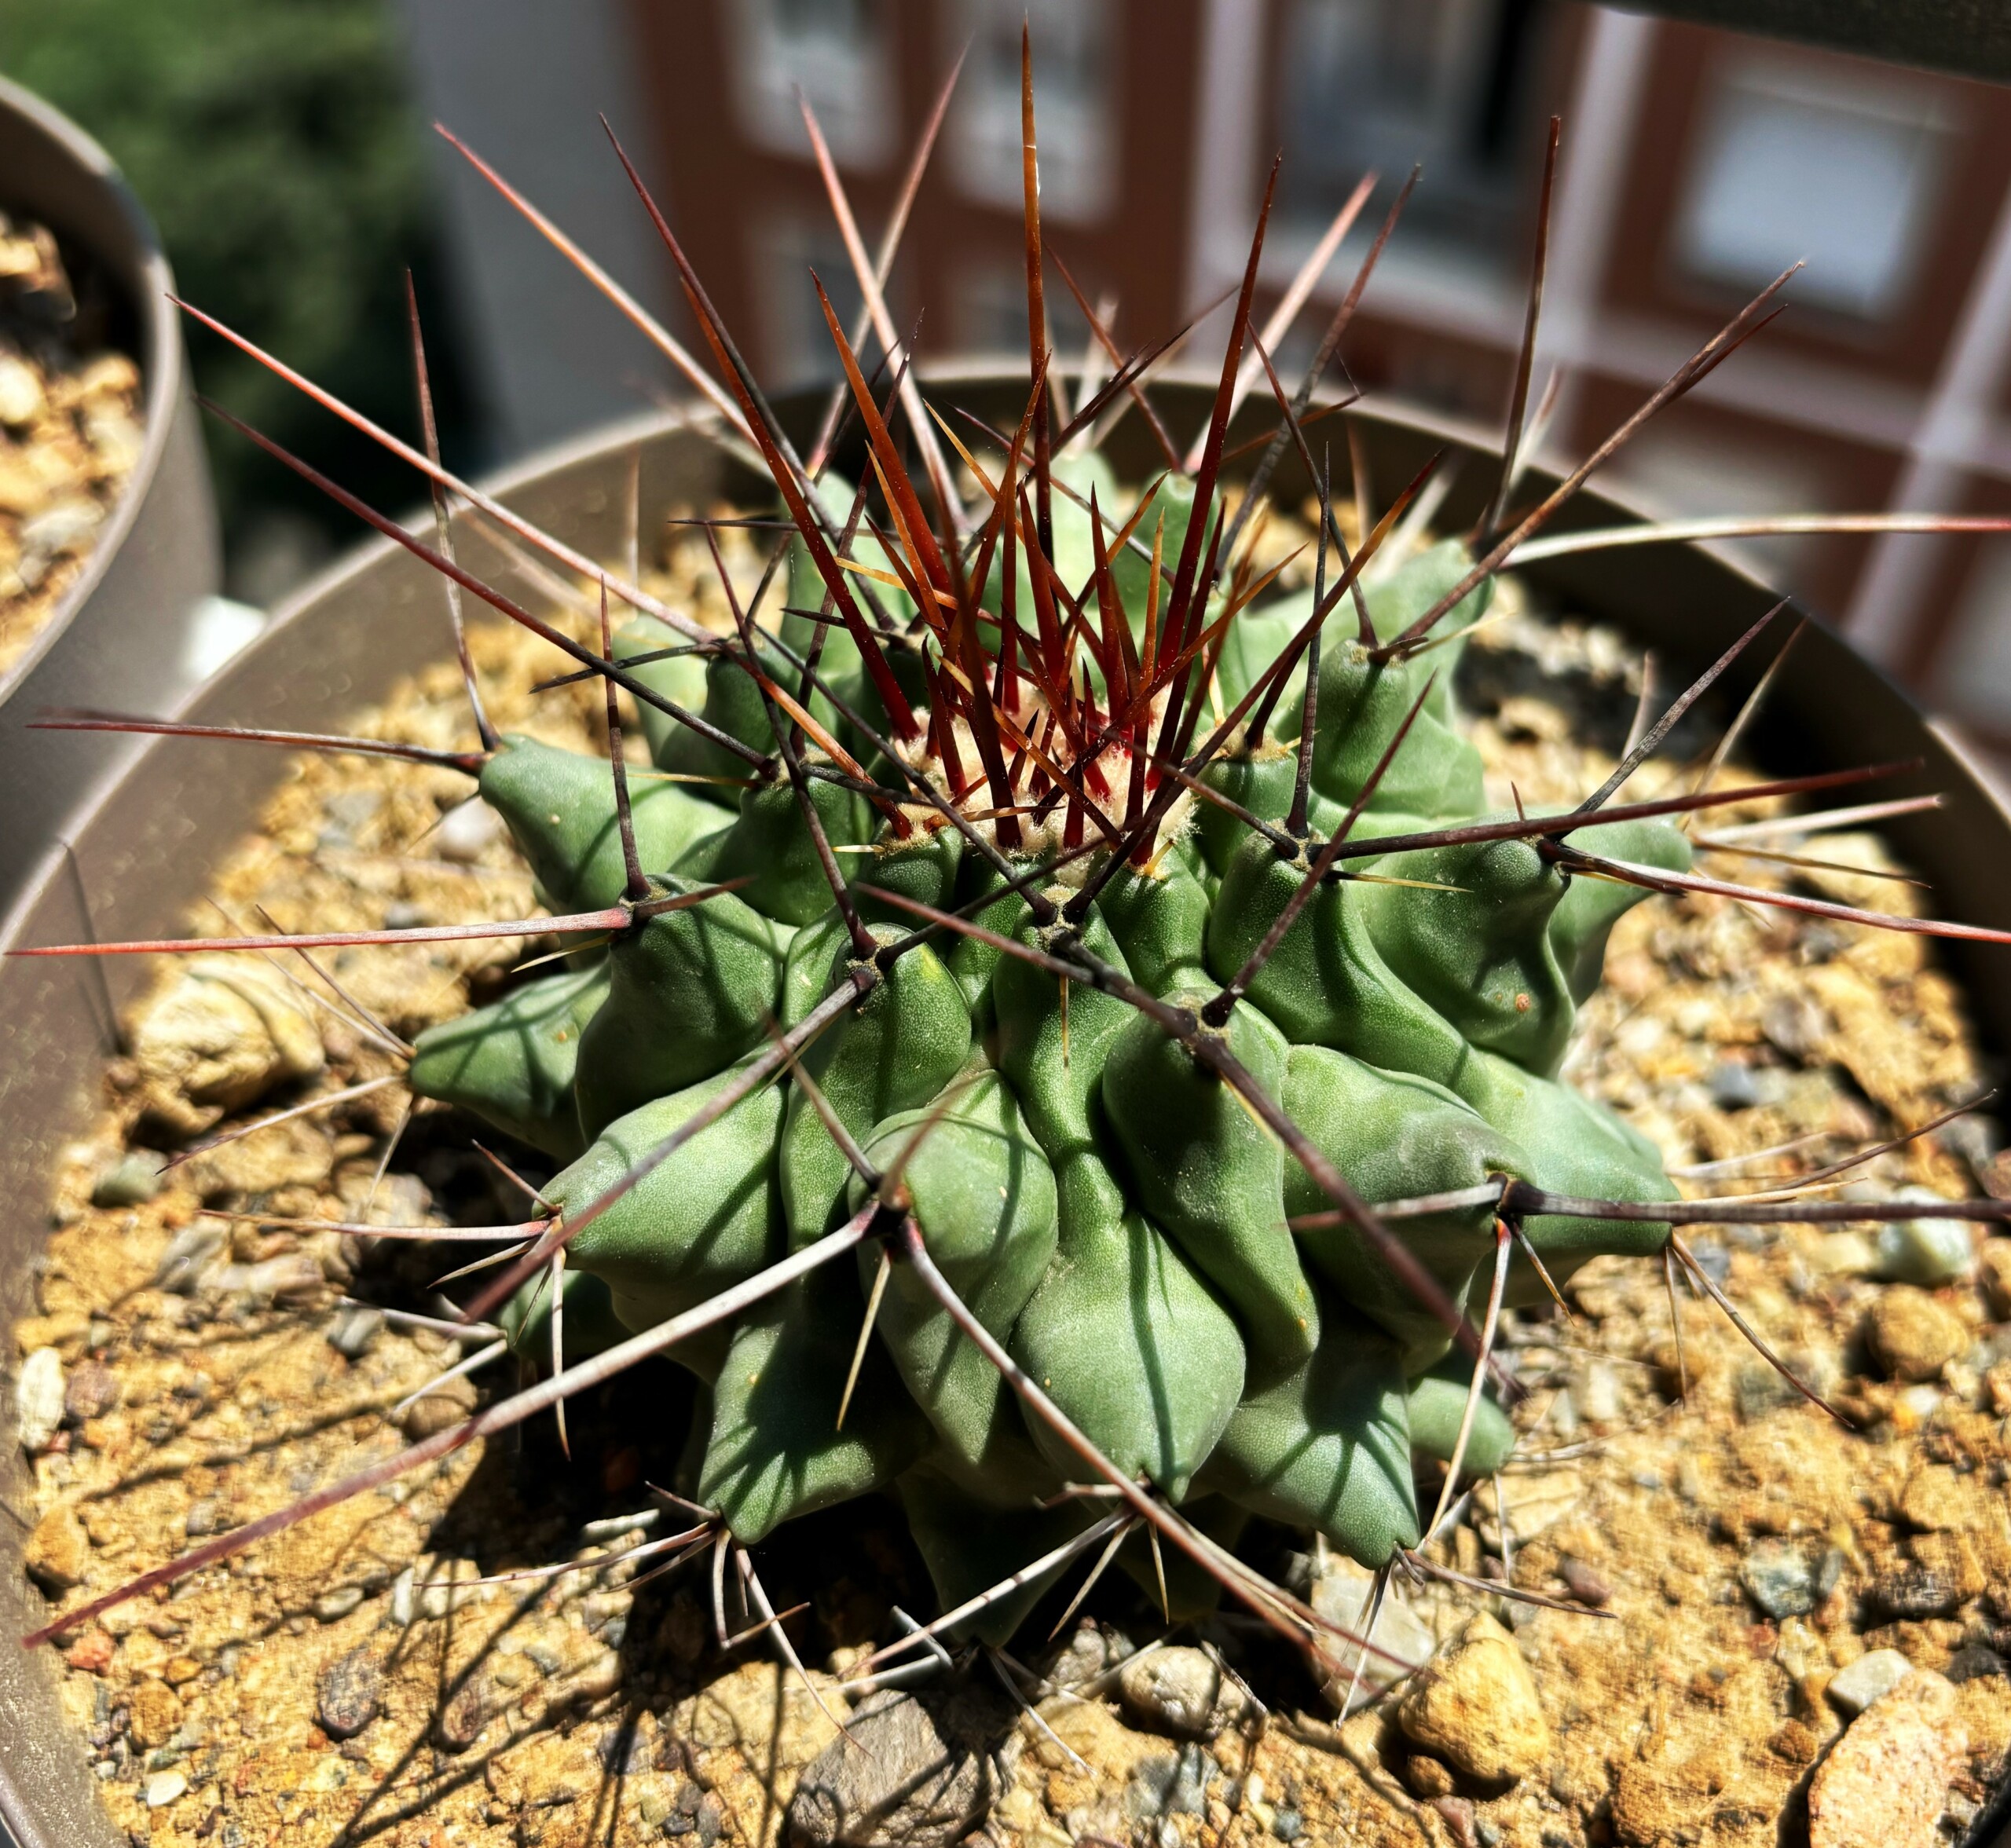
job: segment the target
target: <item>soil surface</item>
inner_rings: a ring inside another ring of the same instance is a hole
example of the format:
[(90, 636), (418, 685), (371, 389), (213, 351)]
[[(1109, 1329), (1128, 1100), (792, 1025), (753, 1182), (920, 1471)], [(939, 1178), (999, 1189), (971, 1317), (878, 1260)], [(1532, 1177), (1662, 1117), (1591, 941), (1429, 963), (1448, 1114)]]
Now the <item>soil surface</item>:
[(0, 678), (6, 675), (57, 610), (82, 571), (143, 447), (141, 371), (130, 357), (105, 346), (104, 305), (90, 295), (80, 302), (54, 239), (45, 228), (0, 212)]
[[(1464, 1579), (1393, 1585), (1374, 1634), (1419, 1671), (1341, 1721), (1352, 1662), (1308, 1663), (1238, 1615), (1169, 1635), (1128, 1579), (1110, 1573), (1058, 1639), (1042, 1641), (1073, 1583), (1037, 1611), (1010, 1660), (980, 1661), (904, 1699), (837, 1686), (932, 1596), (892, 1505), (855, 1506), (796, 1524), (759, 1553), (808, 1682), (775, 1661), (762, 1637), (722, 1653), (704, 1563), (654, 1581), (641, 1547), (686, 1523), (647, 1486), (671, 1479), (688, 1392), (674, 1368), (652, 1364), (573, 1404), (568, 1458), (547, 1420), (368, 1495), (60, 1638), (55, 1674), (114, 1821), (137, 1843), (467, 1845), (818, 1841), (1180, 1843), (1931, 1843), (1959, 1834), (1988, 1798), (2011, 1747), (2011, 1531), (2005, 1488), (2011, 1396), (2011, 1240), (1940, 1228), (1694, 1228), (1697, 1262), (1846, 1423), (1804, 1400), (1701, 1294), (1651, 1266), (1599, 1260), (1570, 1286), (1570, 1309), (1511, 1315), (1503, 1338), (1526, 1392), (1518, 1455), (1463, 1501), (1430, 1557)], [(38, 1316), (22, 1325), (21, 1436), (35, 1458), (31, 1568), (59, 1608), (393, 1451), (511, 1384), (509, 1360), (445, 1380), (467, 1345), (382, 1310), (428, 1313), (456, 1252), (285, 1226), (286, 1218), (445, 1225), (525, 1217), (526, 1200), (448, 1111), (408, 1113), (393, 1043), (494, 994), (542, 942), (345, 950), (320, 965), (237, 955), (164, 968), (92, 1125), (63, 1166)], [(1654, 1136), (1697, 1194), (1779, 1184), (1923, 1125), (1984, 1084), (1961, 996), (1922, 939), (1713, 898), (1656, 898), (1621, 923), (1566, 1071)], [(456, 774), (351, 756), (295, 762), (191, 928), (394, 926), (528, 915), (530, 881)], [(1462, 686), (1500, 802), (1577, 800), (1622, 752), (1639, 668), (1612, 635), (1511, 613), (1471, 649)], [(1745, 837), (1825, 866), (1714, 853), (1708, 870), (1899, 912), (1931, 905), (1869, 832)], [(1817, 1197), (2011, 1189), (1992, 1122), (1972, 1114), (1836, 1176)], [(594, 696), (529, 691), (560, 657), (527, 637), (483, 628), (473, 638), (489, 708), (503, 726), (592, 747)], [(466, 704), (444, 667), (357, 723), (368, 734), (465, 748)], [(1246, 1553), (1358, 1623), (1366, 1578), (1280, 1530), (1258, 1530)], [(1728, 715), (1680, 732), (1629, 792), (1687, 787)], [(660, 585), (704, 610), (717, 602), (686, 550)], [(339, 1091), (346, 1100), (220, 1144), (228, 1129)], [(1753, 808), (1713, 811), (1700, 837), (1762, 818)], [(736, 573), (759, 574), (745, 534), (726, 534)]]

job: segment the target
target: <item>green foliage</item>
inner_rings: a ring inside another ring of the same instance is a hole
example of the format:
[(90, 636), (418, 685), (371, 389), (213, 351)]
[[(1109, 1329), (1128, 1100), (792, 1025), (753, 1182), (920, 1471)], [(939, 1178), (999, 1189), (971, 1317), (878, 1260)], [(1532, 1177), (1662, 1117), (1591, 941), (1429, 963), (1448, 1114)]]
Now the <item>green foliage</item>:
[[(402, 273), (426, 261), (427, 240), (416, 128), (407, 108), (390, 8), (372, 0), (0, 0), (0, 71), (61, 108), (104, 145), (156, 221), (185, 296), (306, 372), (370, 416), (402, 432), (413, 423)], [(200, 390), (361, 492), (401, 503), (412, 497), (409, 475), (251, 361), (206, 333), (192, 330), (189, 342)], [(229, 530), (241, 529), (251, 510), (280, 500), (347, 536), (326, 503), (228, 437), (212, 444), (212, 463)], [(435, 340), (438, 381), (452, 391), (452, 342)]]

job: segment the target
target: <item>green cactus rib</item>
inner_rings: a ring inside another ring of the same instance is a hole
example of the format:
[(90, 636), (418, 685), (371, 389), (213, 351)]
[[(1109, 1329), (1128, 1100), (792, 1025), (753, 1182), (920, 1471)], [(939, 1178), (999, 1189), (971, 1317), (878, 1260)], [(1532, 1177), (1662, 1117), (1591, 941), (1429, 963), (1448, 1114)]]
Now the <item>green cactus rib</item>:
[[(626, 826), (658, 898), (734, 880), (734, 889), (646, 917), (418, 1043), (411, 1082), (566, 1165), (544, 1188), (567, 1244), (568, 1359), (682, 1314), (868, 1211), (890, 1186), (962, 1307), (1081, 1439), (1167, 1504), (1290, 1520), (1372, 1567), (1419, 1539), (1412, 1456), (1449, 1458), (1465, 1422), (1468, 1468), (1498, 1466), (1513, 1433), (1491, 1400), (1467, 1414), (1473, 1367), (1390, 1253), (1346, 1215), (1221, 1070), (1233, 1064), (1369, 1205), (1446, 1194), (1469, 1202), (1395, 1220), (1404, 1251), (1449, 1301), (1478, 1319), (1496, 1250), (1495, 1182), (1574, 1199), (1661, 1201), (1673, 1190), (1646, 1142), (1555, 1075), (1614, 924), (1642, 888), (1572, 874), (1570, 849), (1679, 873), (1690, 865), (1686, 837), (1664, 820), (1595, 818), (1548, 840), (1401, 840), (1489, 821), (1447, 670), (1493, 588), (1485, 578), (1438, 619), (1432, 655), (1383, 661), (1350, 639), (1320, 659), (1306, 840), (1289, 836), (1298, 752), (1234, 740), (1200, 774), (1260, 825), (1189, 796), (1129, 851), (1112, 851), (1080, 809), (1134, 825), (1168, 785), (1145, 740), (1172, 695), (1146, 679), (1150, 572), (1118, 571), (1072, 500), (1057, 510), (1051, 573), (1033, 543), (1015, 546), (1015, 610), (1041, 607), (1035, 573), (1106, 621), (1077, 728), (1144, 688), (1145, 720), (1077, 775), (1050, 743), (1044, 791), (1031, 776), (1041, 638), (1021, 635), (1020, 694), (995, 714), (1020, 756), (1018, 843), (1007, 850), (969, 730), (969, 689), (936, 664), (916, 685), (933, 808), (890, 768), (884, 705), (850, 631), (830, 629), (812, 674), (813, 625), (793, 617), (756, 679), (739, 654), (672, 655), (629, 669), (757, 756), (832, 767), (764, 689), (796, 687), (815, 726), (903, 803), (902, 828), (841, 777), (743, 778), (703, 736), (645, 715), (654, 763), (689, 781), (639, 781), (625, 820), (606, 762), (505, 737), (479, 781), (555, 909), (617, 902)], [(950, 1607), (1010, 1555), (1046, 1554), (1090, 1524), (1064, 1491), (1081, 1462), (898, 1253), (878, 1293), (870, 1245), (856, 1264), (803, 1276), (676, 1352), (705, 1385), (680, 1487), (745, 1543), (810, 1510), (874, 1491), (899, 1495)], [(1540, 1210), (1520, 1228), (1553, 1279), (1598, 1253), (1659, 1250), (1668, 1224)], [(1470, 574), (1463, 546), (1438, 543), (1364, 587), (1375, 633), (1399, 634)], [(1214, 667), (1238, 698), (1266, 682), (1311, 610), (1289, 596), (1239, 615)], [(626, 1177), (760, 1050), (843, 991), (824, 1030), (638, 1182)], [(969, 1633), (1002, 1640), (1038, 1594), (1038, 1579), (969, 1617)], [(523, 1352), (550, 1345), (527, 1283), (505, 1323)], [(1063, 462), (1086, 506), (1124, 501), (1108, 470)], [(799, 544), (789, 603), (814, 607), (825, 580)], [(1219, 1041), (1219, 1062), (1162, 1030), (1167, 1009)], [(1503, 1300), (1533, 1301), (1546, 1286), (1518, 1250)], [(667, 631), (637, 623), (617, 638), (617, 659), (665, 645)], [(1280, 731), (1299, 726), (1303, 666), (1274, 704)], [(916, 920), (955, 913), (973, 926), (914, 941)], [(1148, 793), (1126, 814), (1129, 748), (1141, 756)], [(1004, 549), (980, 609), (1002, 616)], [(941, 810), (980, 818), (977, 852)], [(1255, 965), (1224, 1019), (1218, 991)], [(1155, 636), (1162, 676), (1178, 637)], [(958, 1535), (992, 1536), (981, 1561)], [(1343, 828), (1350, 857), (1321, 851)]]

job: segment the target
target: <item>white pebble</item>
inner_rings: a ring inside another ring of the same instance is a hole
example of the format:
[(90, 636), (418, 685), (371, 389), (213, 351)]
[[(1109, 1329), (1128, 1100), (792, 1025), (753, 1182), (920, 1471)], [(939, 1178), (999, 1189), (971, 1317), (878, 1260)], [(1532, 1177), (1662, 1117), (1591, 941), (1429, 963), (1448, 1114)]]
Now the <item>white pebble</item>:
[(43, 387), (34, 369), (16, 355), (0, 353), (0, 423), (17, 427), (31, 423), (41, 413), (46, 401)]
[(181, 1771), (170, 1769), (156, 1773), (148, 1778), (144, 1788), (144, 1801), (149, 1809), (160, 1809), (173, 1803), (185, 1793), (189, 1788), (188, 1778)]
[(60, 1353), (53, 1347), (42, 1347), (31, 1352), (24, 1362), (16, 1388), (16, 1429), (20, 1446), (32, 1455), (45, 1448), (59, 1429), (64, 1410), (64, 1379)]
[(1877, 1233), (1877, 1276), (1932, 1289), (1970, 1275), (1974, 1268), (1974, 1253), (1969, 1227), (1963, 1221), (1944, 1218), (1885, 1224)]
[(1891, 1648), (1870, 1651), (1837, 1673), (1829, 1682), (1826, 1691), (1829, 1700), (1843, 1713), (1855, 1717), (1891, 1691), (1914, 1671), (1914, 1666), (1903, 1653)]
[(493, 811), (479, 798), (472, 798), (445, 814), (434, 835), (441, 858), (462, 864), (477, 861), (502, 833), (501, 823)]

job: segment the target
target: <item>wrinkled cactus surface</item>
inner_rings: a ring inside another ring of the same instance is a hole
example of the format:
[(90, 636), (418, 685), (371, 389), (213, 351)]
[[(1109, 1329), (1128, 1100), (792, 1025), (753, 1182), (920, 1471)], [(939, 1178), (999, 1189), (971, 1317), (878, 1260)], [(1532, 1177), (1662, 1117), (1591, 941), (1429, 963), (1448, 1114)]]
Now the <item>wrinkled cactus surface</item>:
[[(943, 930), (900, 957), (782, 1075), (742, 1098), (584, 1225), (565, 1253), (567, 1347), (584, 1352), (693, 1307), (841, 1225), (867, 1202), (868, 1186), (832, 1125), (899, 1189), (938, 1267), (985, 1329), (1104, 1455), (1227, 1539), (1254, 1513), (1308, 1529), (1371, 1567), (1420, 1539), (1412, 1452), (1449, 1457), (1465, 1414), (1471, 1367), (1435, 1313), (1222, 1079), (1126, 999), (1057, 975), (983, 938)], [(632, 772), (635, 845), (655, 896), (715, 895), (647, 920), (423, 1038), (411, 1071), (416, 1091), (460, 1105), (562, 1166), (542, 1190), (564, 1218), (584, 1215), (754, 1056), (844, 983), (858, 958), (928, 927), (918, 902), (1050, 957), (1081, 951), (1198, 1017), (1261, 948), (1336, 831), (1367, 844), (1482, 818), (1482, 770), (1451, 693), (1457, 655), (1493, 587), (1485, 580), (1438, 621), (1427, 650), (1382, 661), (1331, 628), (1318, 659), (1300, 793), (1305, 659), (1202, 779), (1263, 824), (1183, 792), (1149, 843), (1112, 869), (1069, 801), (1022, 766), (1023, 822), (981, 822), (1024, 890), (922, 802), (877, 803), (845, 781), (761, 777), (701, 734), (644, 708), (658, 779)], [(1480, 1193), (1504, 1176), (1572, 1195), (1652, 1202), (1672, 1191), (1650, 1144), (1557, 1078), (1578, 1005), (1597, 983), (1608, 932), (1640, 888), (1572, 876), (1527, 840), (1357, 854), (1328, 870), (1219, 1025), (1206, 1024), (1371, 1205)], [(903, 1264), (868, 1244), (672, 1352), (701, 1383), (680, 1488), (746, 1542), (807, 1512), (876, 1491), (898, 1495), (945, 1600), (954, 1602), (1088, 1525), (1094, 1510), (1060, 1494), (1082, 1466)], [(480, 780), (557, 912), (608, 906), (625, 889), (614, 781), (607, 762), (506, 738)], [(736, 653), (667, 653), (681, 638), (647, 619), (616, 636), (615, 654), (654, 688), (764, 755), (789, 721)], [(1388, 1222), (1448, 1297), (1478, 1322), (1497, 1259), (1494, 1204), (1485, 1197)], [(1588, 1257), (1660, 1251), (1665, 1225), (1538, 1216), (1514, 1250), (1504, 1301), (1536, 1301)], [(842, 628), (828, 627), (811, 709), (877, 785), (893, 789), (883, 700)], [(1154, 586), (1136, 554), (1101, 564), (1074, 500), (1057, 503), (1055, 570), (1070, 585), (1097, 580), (1134, 649), (1148, 645)], [(1236, 701), (1291, 645), (1312, 605), (1304, 591), (1239, 612), (1214, 665), (1220, 699)], [(1364, 587), (1375, 631), (1396, 635), (1459, 584), (1472, 560), (1450, 540), (1419, 551)], [(942, 794), (981, 818), (988, 807), (969, 723), (957, 719), (916, 763)], [(1591, 825), (1567, 841), (1632, 862), (1686, 868), (1684, 836), (1660, 821)], [(783, 618), (765, 675), (793, 686), (817, 632), (801, 613)], [(1512, 1442), (1506, 1416), (1484, 1400), (1466, 1440), (1468, 1468), (1493, 1467)], [(809, 800), (849, 885), (860, 935), (836, 906), (802, 803)], [(984, 606), (1037, 607), (1023, 556), (991, 573)], [(1132, 503), (1094, 459), (1055, 470), (1103, 506)], [(549, 1312), (547, 1277), (520, 1291), (511, 1325), (526, 1343)], [(799, 541), (789, 604), (800, 613), (826, 594)], [(1159, 772), (1115, 748), (1099, 765), (1106, 786)], [(1009, 1632), (1040, 1586), (986, 1612), (986, 1634)], [(1186, 511), (1170, 492), (1157, 538), (1170, 558)], [(1021, 736), (1039, 712), (1020, 682)]]

